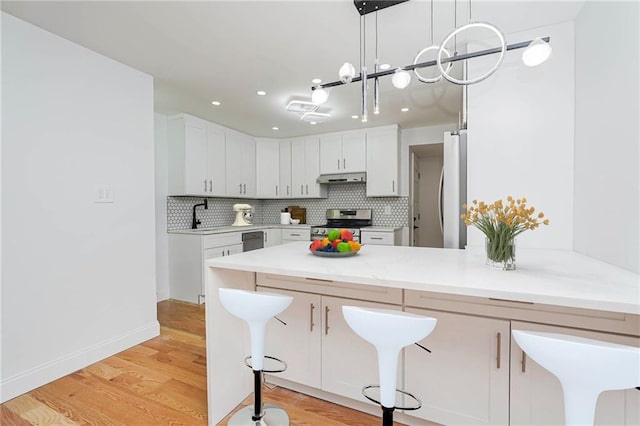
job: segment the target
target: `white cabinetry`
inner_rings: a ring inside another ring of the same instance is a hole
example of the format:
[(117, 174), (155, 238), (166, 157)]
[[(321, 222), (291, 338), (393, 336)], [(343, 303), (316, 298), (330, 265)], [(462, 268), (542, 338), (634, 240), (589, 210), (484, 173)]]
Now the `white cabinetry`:
[(360, 242), (361, 244), (382, 245), (400, 245), (401, 233), (401, 229), (378, 230), (368, 230), (365, 228), (361, 228)]
[(169, 276), (170, 298), (195, 303), (204, 303), (204, 276), (205, 260), (240, 253), (243, 249), (241, 232), (233, 232), (229, 233), (204, 235), (169, 234)]
[(226, 192), (228, 197), (253, 197), (256, 193), (256, 178), (255, 143), (252, 137), (238, 132), (229, 130), (226, 134)]
[(277, 140), (259, 140), (256, 140), (256, 196), (259, 198), (279, 198), (282, 194), (282, 189), (280, 185), (280, 142)]
[(419, 343), (433, 351), (429, 353), (415, 346), (405, 348), (405, 390), (418, 396), (423, 402), (422, 408), (407, 414), (443, 424), (486, 425), (509, 424), (509, 348), (510, 334), (509, 321), (421, 309), (406, 309), (407, 312), (436, 318), (438, 322), (433, 332)]
[(313, 198), (326, 197), (327, 191), (325, 187), (317, 183), (317, 179), (319, 175), (319, 158), (320, 146), (318, 137), (310, 137), (306, 138), (298, 138), (291, 141), (291, 166), (292, 198)]
[[(564, 425), (564, 417), (563, 392), (559, 380), (553, 375), (524, 354), (515, 341), (511, 339), (511, 425)], [(640, 392), (634, 389), (622, 391), (609, 391), (601, 393), (596, 408), (595, 425), (640, 425)], [(582, 337), (632, 346), (640, 346), (640, 338), (553, 326), (513, 321), (511, 327), (515, 330), (527, 330), (566, 334)]]
[(293, 196), (292, 189), (292, 175), (291, 140), (281, 140), (279, 143), (279, 198), (290, 198)]
[(364, 130), (359, 130), (343, 133), (322, 135), (320, 138), (320, 174), (357, 172), (364, 172), (366, 169), (366, 134)]
[(221, 196), (225, 195), (225, 129), (192, 116), (181, 114), (169, 118), (167, 135), (168, 139), (169, 161), (168, 167), (169, 183), (169, 194), (176, 195)]
[(284, 244), (297, 241), (310, 241), (310, 228), (299, 228), (295, 228), (287, 229), (281, 229), (281, 243)]
[(366, 192), (368, 197), (387, 196), (399, 196), (399, 190), (398, 186), (399, 178), (399, 154), (398, 129), (396, 125), (370, 129), (367, 130), (366, 145), (366, 167), (367, 175)]
[(281, 229), (263, 229), (264, 237), (264, 248), (282, 244), (281, 243)]

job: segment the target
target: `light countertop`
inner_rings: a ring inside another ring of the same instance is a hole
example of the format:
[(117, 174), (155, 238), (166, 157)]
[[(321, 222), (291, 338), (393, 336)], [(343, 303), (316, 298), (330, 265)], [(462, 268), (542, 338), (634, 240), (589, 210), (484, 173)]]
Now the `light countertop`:
[(189, 229), (185, 229), (166, 231), (170, 234), (186, 234), (205, 235), (222, 233), (235, 232), (256, 231), (266, 229), (310, 229), (310, 227), (314, 225), (305, 224), (291, 225), (275, 224), (264, 224), (260, 225), (236, 226), (222, 226), (209, 228)]
[(366, 245), (356, 256), (345, 258), (330, 258), (314, 256), (308, 249), (309, 242), (297, 242), (208, 260), (207, 266), (234, 270), (266, 273), (435, 292), (449, 294), (502, 299), (632, 314), (640, 314), (640, 275), (571, 251), (524, 249), (518, 249), (517, 267), (515, 271), (494, 270), (484, 264), (484, 254), (482, 250), (468, 250)]

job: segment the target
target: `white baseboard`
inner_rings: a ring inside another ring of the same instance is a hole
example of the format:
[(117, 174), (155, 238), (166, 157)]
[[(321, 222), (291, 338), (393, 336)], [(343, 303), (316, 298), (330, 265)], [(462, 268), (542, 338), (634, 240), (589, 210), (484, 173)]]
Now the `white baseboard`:
[(160, 327), (158, 321), (153, 322), (121, 335), (104, 341), (79, 351), (75, 352), (20, 373), (0, 381), (0, 403), (2, 403), (85, 367), (104, 359), (159, 335)]
[(160, 290), (160, 288), (157, 292), (157, 302), (159, 302), (170, 299), (170, 295), (168, 287), (165, 291), (165, 289)]

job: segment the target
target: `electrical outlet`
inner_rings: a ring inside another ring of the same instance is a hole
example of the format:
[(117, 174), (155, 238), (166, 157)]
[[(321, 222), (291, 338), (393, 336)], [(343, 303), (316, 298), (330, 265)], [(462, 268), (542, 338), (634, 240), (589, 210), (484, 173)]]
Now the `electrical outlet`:
[(112, 186), (108, 185), (98, 185), (96, 188), (96, 196), (95, 203), (114, 203), (114, 192)]
[(391, 206), (389, 205), (385, 205), (384, 210), (384, 214), (386, 215), (390, 215), (392, 214), (391, 210)]

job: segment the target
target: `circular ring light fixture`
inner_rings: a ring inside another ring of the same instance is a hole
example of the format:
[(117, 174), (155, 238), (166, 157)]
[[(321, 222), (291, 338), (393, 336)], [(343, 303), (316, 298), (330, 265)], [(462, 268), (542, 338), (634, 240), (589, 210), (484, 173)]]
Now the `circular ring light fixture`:
[[(435, 83), (441, 80), (442, 76), (441, 74), (433, 78), (427, 78), (420, 75), (417, 68), (414, 68), (413, 71), (416, 76), (418, 80), (424, 83)], [(438, 51), (440, 46), (436, 45), (432, 45), (421, 50), (414, 58), (413, 65), (415, 65), (419, 62), (419, 58), (424, 54), (428, 52), (433, 50)], [(450, 51), (443, 49), (448, 59), (451, 57)], [(450, 61), (447, 65), (447, 73), (453, 65)]]
[[(440, 72), (449, 82), (460, 85), (470, 85), (484, 80), (493, 74), (501, 64), (506, 50), (506, 44), (504, 36), (499, 29), (489, 23), (481, 22), (473, 22), (455, 29), (444, 39), (439, 48), (437, 58), (437, 65)], [(488, 72), (481, 76), (473, 79), (461, 80), (455, 78), (451, 76), (443, 69), (442, 62), (442, 55), (445, 50), (444, 46), (455, 36), (460, 33), (471, 28), (483, 28), (488, 29), (494, 32), (500, 40), (501, 47), (500, 55), (496, 63)]]

